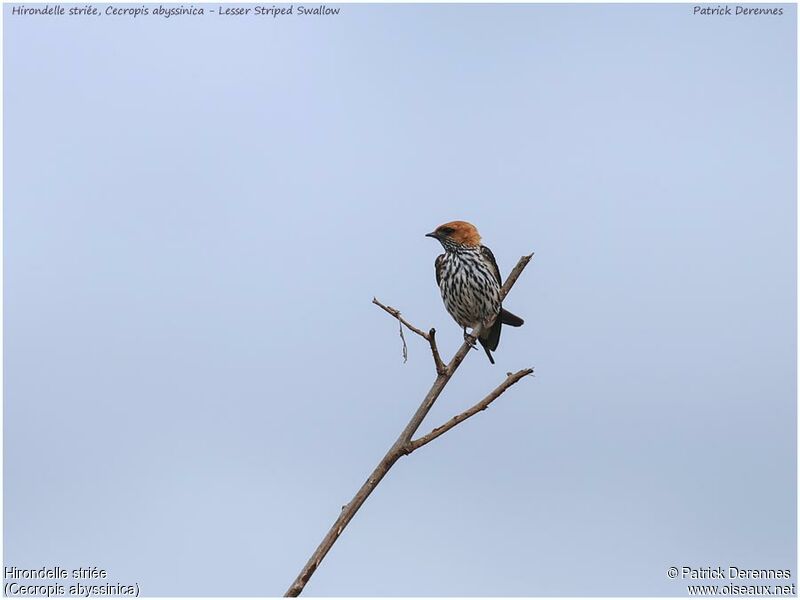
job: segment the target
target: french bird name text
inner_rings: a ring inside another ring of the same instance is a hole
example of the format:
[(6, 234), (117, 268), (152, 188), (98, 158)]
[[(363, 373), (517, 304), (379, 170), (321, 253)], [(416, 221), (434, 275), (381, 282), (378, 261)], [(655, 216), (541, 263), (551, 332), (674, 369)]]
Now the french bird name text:
[(331, 7), (327, 5), (257, 5), (253, 6), (219, 5), (215, 8), (181, 4), (177, 6), (143, 4), (139, 6), (123, 5), (111, 5), (101, 6), (90, 4), (79, 6), (66, 7), (59, 4), (28, 6), (23, 4), (11, 6), (11, 14), (15, 16), (93, 16), (124, 17), (131, 18), (157, 16), (166, 18), (182, 16), (200, 16), (211, 15), (221, 17), (275, 17), (287, 15), (292, 16), (320, 16), (339, 15), (342, 7)]

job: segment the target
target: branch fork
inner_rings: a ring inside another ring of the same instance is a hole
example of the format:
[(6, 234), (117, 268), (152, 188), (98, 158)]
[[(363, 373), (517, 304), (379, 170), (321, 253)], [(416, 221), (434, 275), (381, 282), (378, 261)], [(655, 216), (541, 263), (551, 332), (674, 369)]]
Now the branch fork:
[(385, 305), (376, 298), (373, 298), (372, 302), (397, 319), (400, 325), (400, 334), (403, 345), (403, 358), (405, 363), (407, 360), (407, 345), (403, 333), (403, 326), (425, 339), (429, 343), (437, 374), (440, 376), (444, 374), (446, 367), (441, 358), (436, 342), (435, 336), (436, 332), (432, 327), (427, 333), (411, 324), (405, 319), (401, 315), (400, 311), (390, 306)]

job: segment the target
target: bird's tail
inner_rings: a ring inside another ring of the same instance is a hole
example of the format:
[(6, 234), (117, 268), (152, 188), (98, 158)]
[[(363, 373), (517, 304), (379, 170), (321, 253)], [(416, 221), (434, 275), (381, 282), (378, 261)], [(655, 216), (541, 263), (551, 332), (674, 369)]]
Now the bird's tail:
[(501, 310), (493, 325), (479, 340), (492, 364), (496, 364), (490, 352), (497, 350), (503, 323), (515, 327), (521, 326), (524, 322), (521, 318), (506, 310), (501, 308)]
[[(501, 309), (497, 321), (514, 327), (518, 327), (524, 324), (524, 320), (510, 312), (502, 308)], [(498, 338), (499, 340), (499, 333)]]
[(495, 362), (490, 352), (497, 349), (499, 342), (502, 325), (501, 319), (498, 317), (492, 326), (485, 335), (480, 337), (479, 340), (485, 351), (492, 365), (496, 363)]
[(479, 340), (484, 349), (487, 356), (491, 364), (495, 364), (488, 342), (486, 341), (482, 338), (479, 339)]

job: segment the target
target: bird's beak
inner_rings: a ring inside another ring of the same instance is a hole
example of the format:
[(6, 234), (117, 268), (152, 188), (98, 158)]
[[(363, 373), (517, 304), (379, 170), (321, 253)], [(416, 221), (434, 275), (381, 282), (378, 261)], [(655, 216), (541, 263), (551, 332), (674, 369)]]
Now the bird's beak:
[(425, 234), (425, 237), (430, 237), (436, 239), (440, 238), (436, 232), (432, 232), (430, 233)]

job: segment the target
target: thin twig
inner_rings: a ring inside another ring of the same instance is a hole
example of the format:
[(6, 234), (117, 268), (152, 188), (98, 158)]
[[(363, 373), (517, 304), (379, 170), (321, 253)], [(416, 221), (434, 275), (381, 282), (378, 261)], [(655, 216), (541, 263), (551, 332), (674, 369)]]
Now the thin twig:
[(375, 298), (374, 297), (372, 302), (400, 321), (404, 325), (410, 330), (427, 340), (428, 340), (428, 334), (413, 325), (401, 316), (400, 311), (390, 306), (385, 305)]
[[(484, 325), (479, 325), (464, 342), (447, 365), (443, 365), (436, 346), (434, 329), (427, 334), (402, 318), (398, 310), (383, 304), (374, 298), (373, 302), (398, 320), (410, 330), (424, 338), (429, 342), (437, 369), (437, 377), (420, 405), (395, 442), (356, 493), (352, 500), (342, 508), (337, 518), (306, 564), (285, 594), (288, 597), (298, 596), (333, 545), (368, 497), (393, 465), (403, 456), (407, 454), (407, 446), (437, 399), (480, 335)], [(533, 255), (532, 254), (521, 258), (500, 290), (501, 301), (506, 296)], [(496, 395), (498, 396), (512, 384), (509, 384)], [(447, 429), (454, 427), (456, 422)]]
[(442, 360), (440, 355), (438, 349), (435, 338), (436, 331), (434, 328), (430, 328), (428, 335), (428, 339), (432, 353), (437, 375), (443, 375), (445, 371), (446, 367)]
[(533, 373), (533, 368), (527, 368), (514, 373), (509, 373), (505, 381), (503, 382), (482, 400), (467, 410), (454, 417), (440, 426), (435, 428), (429, 433), (415, 440), (410, 441), (405, 447), (408, 454), (427, 444), (475, 414), (484, 410), (510, 387), (524, 377)]
[(433, 327), (426, 333), (413, 325), (401, 316), (400, 311), (390, 306), (385, 305), (375, 298), (373, 298), (373, 303), (380, 307), (399, 321), (400, 325), (400, 336), (403, 343), (403, 357), (404, 363), (407, 362), (407, 345), (403, 333), (402, 327), (404, 325), (410, 330), (427, 340), (430, 346), (437, 375), (441, 375), (446, 367), (440, 356), (436, 342), (435, 336), (436, 332)]
[(399, 334), (402, 341), (402, 348), (403, 362), (406, 363), (408, 355), (407, 346), (403, 331), (403, 325), (402, 321), (398, 319), (399, 330)]

